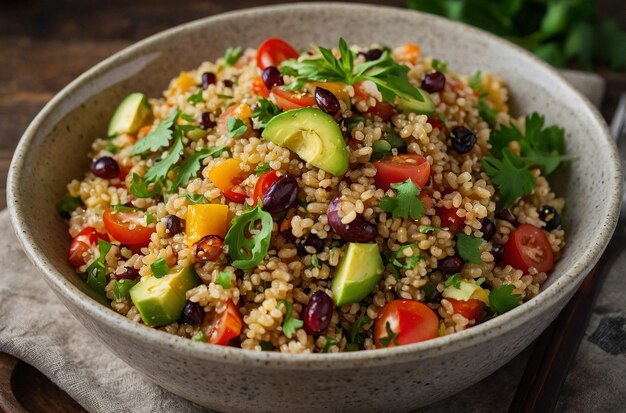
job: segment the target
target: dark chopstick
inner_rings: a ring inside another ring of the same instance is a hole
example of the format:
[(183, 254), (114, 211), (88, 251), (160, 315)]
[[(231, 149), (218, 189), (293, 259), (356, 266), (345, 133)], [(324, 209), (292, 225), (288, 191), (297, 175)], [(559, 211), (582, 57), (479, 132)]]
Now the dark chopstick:
[(587, 276), (571, 300), (557, 318), (542, 334), (537, 340), (514, 397), (509, 407), (508, 413), (545, 412), (551, 412), (555, 409), (561, 390), (583, 337), (598, 295), (604, 280), (612, 263), (618, 256), (623, 247), (623, 239), (613, 238), (607, 247), (599, 262)]

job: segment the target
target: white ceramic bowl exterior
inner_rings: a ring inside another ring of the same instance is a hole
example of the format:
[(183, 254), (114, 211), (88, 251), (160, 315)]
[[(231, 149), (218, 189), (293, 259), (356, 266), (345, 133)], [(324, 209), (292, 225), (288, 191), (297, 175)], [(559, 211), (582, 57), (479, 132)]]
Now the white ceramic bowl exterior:
[[(43, 277), (72, 313), (118, 356), (163, 387), (190, 400), (221, 411), (255, 412), (300, 411), (404, 411), (434, 402), (476, 382), (506, 363), (537, 337), (562, 308), (604, 250), (616, 223), (622, 184), (620, 164), (607, 129), (598, 112), (553, 70), (522, 50), (481, 31), (440, 18), (399, 9), (358, 5), (310, 3), (254, 9), (221, 15), (184, 25), (147, 39), (111, 57), (70, 84), (46, 106), (23, 135), (11, 166), (8, 188), (8, 201), (13, 223), (26, 252), (42, 273)], [(92, 294), (66, 261), (69, 242), (66, 226), (55, 210), (69, 180), (81, 176), (89, 163), (86, 154), (94, 137), (105, 135), (107, 122), (120, 99), (132, 91), (141, 91), (156, 97), (181, 70), (194, 68), (203, 60), (215, 60), (230, 46), (255, 47), (268, 37), (282, 37), (299, 48), (312, 44), (334, 46), (341, 35), (352, 44), (368, 45), (373, 42), (394, 46), (410, 41), (420, 43), (424, 54), (446, 60), (453, 69), (465, 74), (480, 70), (498, 73), (510, 85), (512, 113), (523, 114), (535, 111), (545, 114), (548, 124), (558, 123), (566, 128), (568, 153), (581, 157), (552, 182), (557, 192), (567, 197), (567, 244), (564, 254), (538, 297), (506, 314), (484, 324), (456, 334), (421, 343), (384, 350), (338, 354), (291, 355), (265, 352), (259, 353), (192, 342), (133, 323), (88, 297)]]

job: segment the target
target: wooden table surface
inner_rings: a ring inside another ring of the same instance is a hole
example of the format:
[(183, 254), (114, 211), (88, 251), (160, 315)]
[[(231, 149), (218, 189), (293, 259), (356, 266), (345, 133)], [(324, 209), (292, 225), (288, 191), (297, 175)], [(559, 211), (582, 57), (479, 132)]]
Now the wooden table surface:
[[(12, 154), (21, 135), (31, 120), (50, 98), (81, 73), (108, 56), (141, 39), (160, 31), (185, 22), (227, 11), (262, 5), (267, 2), (250, 0), (209, 1), (203, 0), (154, 1), (146, 0), (110, 0), (98, 2), (75, 0), (45, 1), (22, 0), (0, 2), (0, 55), (2, 59), (0, 66), (0, 210), (6, 206), (6, 177)], [(6, 401), (14, 396), (28, 412), (85, 412), (82, 408), (34, 368), (5, 354), (0, 353), (0, 410), (15, 411)], [(626, 73), (617, 73), (602, 69), (598, 72), (607, 80), (607, 95), (601, 111), (610, 120), (619, 93), (626, 90)], [(620, 26), (625, 27), (623, 0), (599, 0), (599, 11), (602, 16), (621, 16)], [(405, 0), (384, 1), (387, 5), (404, 6)], [(360, 0), (365, 3), (384, 3), (377, 1)], [(271, 3), (288, 3), (288, 1), (274, 1)]]

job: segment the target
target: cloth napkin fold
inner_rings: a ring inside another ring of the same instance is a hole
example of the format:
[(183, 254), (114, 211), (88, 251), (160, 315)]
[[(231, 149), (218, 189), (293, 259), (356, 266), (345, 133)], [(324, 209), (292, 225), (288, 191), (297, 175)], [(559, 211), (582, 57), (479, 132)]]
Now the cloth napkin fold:
[[(163, 390), (117, 358), (76, 320), (54, 295), (21, 250), (5, 210), (0, 213), (0, 330), (0, 351), (10, 354), (36, 367), (91, 413), (127, 412), (168, 412), (185, 413), (208, 412), (208, 410)], [(557, 407), (558, 412), (621, 412), (626, 404), (626, 280), (621, 269), (626, 268), (626, 254), (622, 254), (607, 279), (581, 346), (574, 366), (567, 379)], [(425, 412), (463, 411), (468, 412), (505, 412), (517, 387), (529, 353), (528, 349), (512, 361), (484, 380), (447, 399), (419, 411)], [(597, 81), (574, 74), (577, 86), (597, 94)], [(600, 97), (590, 96), (597, 104)]]

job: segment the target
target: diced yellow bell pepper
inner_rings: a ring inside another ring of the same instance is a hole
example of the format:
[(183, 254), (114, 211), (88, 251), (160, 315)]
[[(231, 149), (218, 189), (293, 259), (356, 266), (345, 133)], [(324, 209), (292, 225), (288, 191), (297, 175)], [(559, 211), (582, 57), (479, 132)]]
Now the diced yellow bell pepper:
[(237, 158), (232, 158), (224, 161), (212, 168), (209, 173), (208, 178), (213, 182), (215, 186), (223, 192), (225, 192), (242, 182), (245, 177), (243, 171), (240, 169), (241, 159)]
[(196, 80), (190, 75), (186, 72), (181, 72), (179, 76), (172, 82), (171, 87), (173, 89), (178, 89), (184, 93), (188, 91), (192, 86), (196, 86), (197, 84)]
[(223, 238), (227, 232), (228, 220), (228, 206), (219, 204), (196, 204), (187, 206), (186, 225), (187, 243), (190, 247), (206, 235), (217, 235)]
[(343, 101), (350, 101), (350, 97), (345, 84), (338, 82), (311, 82), (307, 84), (307, 88), (311, 94), (314, 94), (315, 88), (318, 87), (324, 88), (332, 93), (339, 99)]
[(393, 52), (394, 57), (401, 62), (415, 64), (420, 57), (421, 53), (421, 47), (417, 44), (412, 43), (408, 43), (394, 49)]

